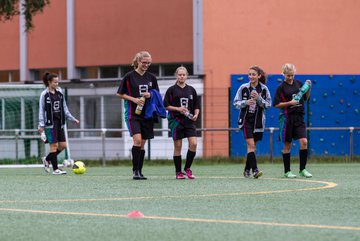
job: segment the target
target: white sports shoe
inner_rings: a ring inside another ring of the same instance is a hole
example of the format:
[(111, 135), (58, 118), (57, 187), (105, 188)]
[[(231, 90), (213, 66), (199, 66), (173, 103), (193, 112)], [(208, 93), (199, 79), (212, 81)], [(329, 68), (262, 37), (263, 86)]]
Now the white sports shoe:
[(60, 175), (67, 174), (67, 172), (60, 169), (57, 169), (53, 171), (52, 174), (55, 175)]
[(45, 155), (43, 158), (42, 156), (42, 161), (44, 165), (44, 169), (46, 173), (50, 173), (50, 163), (47, 161)]

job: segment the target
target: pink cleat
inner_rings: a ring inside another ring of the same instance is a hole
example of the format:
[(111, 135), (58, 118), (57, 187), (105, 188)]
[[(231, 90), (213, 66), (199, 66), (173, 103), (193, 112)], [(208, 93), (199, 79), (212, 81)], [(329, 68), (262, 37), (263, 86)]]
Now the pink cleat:
[(189, 169), (191, 168), (187, 168), (185, 171), (188, 178), (191, 179), (195, 179), (195, 176), (193, 175), (191, 170)]

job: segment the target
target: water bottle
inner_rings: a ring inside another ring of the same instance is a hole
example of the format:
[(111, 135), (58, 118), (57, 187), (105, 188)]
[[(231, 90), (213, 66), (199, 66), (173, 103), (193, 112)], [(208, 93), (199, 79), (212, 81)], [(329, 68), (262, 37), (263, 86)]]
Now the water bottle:
[(46, 135), (44, 130), (43, 132), (41, 132), (40, 136), (42, 141), (43, 141), (45, 144), (47, 140)]
[[(249, 113), (255, 113), (256, 107), (256, 103), (254, 103), (250, 105), (249, 108)], [(251, 92), (252, 94), (252, 92), (256, 92), (256, 91), (254, 88)]]
[(297, 101), (298, 102), (299, 102), (303, 95), (310, 89), (311, 85), (310, 81), (306, 81), (302, 86), (297, 94), (294, 95), (293, 100)]
[[(144, 106), (145, 105), (142, 105), (138, 104), (135, 111), (135, 114), (140, 115)], [(139, 99), (142, 100), (145, 104), (145, 100), (146, 101), (144, 96), (143, 96)]]
[(186, 117), (192, 120), (194, 116), (193, 114), (192, 114), (188, 111), (187, 110), (184, 114)]

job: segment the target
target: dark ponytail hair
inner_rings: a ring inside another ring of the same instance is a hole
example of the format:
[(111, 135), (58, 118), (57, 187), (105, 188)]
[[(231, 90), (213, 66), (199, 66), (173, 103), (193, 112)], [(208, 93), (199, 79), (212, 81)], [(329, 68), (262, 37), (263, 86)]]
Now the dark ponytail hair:
[(54, 79), (52, 78), (57, 78), (58, 76), (57, 74), (53, 73), (46, 72), (43, 77), (43, 81), (46, 87), (50, 86), (49, 85), (49, 81), (50, 82)]
[(264, 70), (258, 66), (252, 66), (248, 69), (251, 69), (257, 72), (257, 74), (261, 76), (259, 79), (259, 80), (262, 84), (266, 84), (267, 78), (266, 74)]

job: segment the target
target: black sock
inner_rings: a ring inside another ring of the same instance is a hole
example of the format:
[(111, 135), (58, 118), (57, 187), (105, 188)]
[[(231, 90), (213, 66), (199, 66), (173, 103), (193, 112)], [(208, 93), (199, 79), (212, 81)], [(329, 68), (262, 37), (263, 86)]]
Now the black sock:
[(139, 169), (141, 175), (142, 173), (142, 169), (144, 161), (145, 155), (145, 150), (141, 150), (140, 160), (139, 165)]
[(306, 168), (308, 153), (308, 149), (304, 149), (299, 151), (300, 167), (300, 171), (304, 170)]
[(57, 156), (56, 152), (51, 152), (51, 154), (50, 152), (46, 158), (46, 160), (50, 161), (52, 165), (54, 172), (57, 168), (58, 170), (58, 163)]
[(248, 157), (246, 158), (246, 162), (245, 166), (244, 171), (249, 171), (251, 168), (250, 163)]
[(290, 153), (283, 153), (282, 156), (283, 156), (284, 170), (285, 173), (289, 172), (291, 170), (290, 167)]
[(133, 146), (132, 149), (132, 159), (133, 167), (133, 171), (139, 170), (139, 167), (141, 155), (141, 147), (137, 146)]
[(252, 170), (255, 171), (257, 169), (257, 165), (255, 153), (253, 152), (249, 152), (247, 155), (247, 162), (249, 162), (249, 164)]
[(181, 156), (173, 156), (174, 163), (176, 172), (181, 172), (181, 164), (182, 166), (181, 162), (182, 162)]
[(188, 150), (186, 158), (185, 170), (191, 167), (192, 164), (195, 156), (196, 154), (196, 152), (191, 152), (193, 151)]

